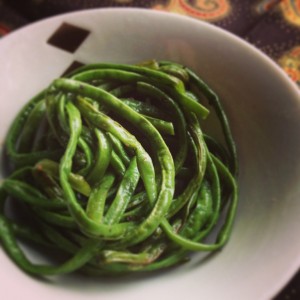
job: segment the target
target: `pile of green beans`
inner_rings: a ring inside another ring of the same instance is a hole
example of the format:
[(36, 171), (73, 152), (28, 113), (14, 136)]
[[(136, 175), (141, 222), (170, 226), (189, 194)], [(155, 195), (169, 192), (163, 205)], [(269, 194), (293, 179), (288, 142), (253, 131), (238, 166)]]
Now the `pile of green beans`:
[[(20, 268), (33, 275), (42, 276), (64, 274), (76, 271), (91, 275), (121, 274), (129, 272), (150, 271), (171, 267), (187, 260), (194, 251), (213, 251), (222, 248), (229, 239), (237, 209), (237, 162), (235, 146), (226, 115), (217, 95), (190, 69), (176, 63), (165, 61), (149, 61), (137, 65), (101, 63), (84, 66), (61, 78), (54, 80), (49, 87), (28, 102), (15, 119), (9, 130), (5, 144), (9, 174), (2, 182), (0, 189), (0, 242), (7, 253)], [(202, 131), (203, 125), (210, 116), (210, 111), (214, 111), (222, 136), (222, 142)], [(28, 244), (44, 254), (51, 264), (39, 264), (29, 259), (21, 243)]]

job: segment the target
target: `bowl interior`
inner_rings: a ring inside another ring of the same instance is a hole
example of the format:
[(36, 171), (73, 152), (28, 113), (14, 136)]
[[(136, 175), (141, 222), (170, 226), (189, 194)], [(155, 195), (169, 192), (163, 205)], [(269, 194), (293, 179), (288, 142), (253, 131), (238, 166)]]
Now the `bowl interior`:
[[(201, 294), (204, 299), (268, 299), (282, 287), (300, 265), (300, 241), (298, 231), (300, 227), (300, 165), (298, 161), (300, 150), (300, 105), (299, 94), (296, 88), (276, 65), (252, 47), (235, 37), (211, 25), (173, 14), (134, 9), (103, 9), (86, 11), (55, 17), (24, 28), (0, 41), (0, 113), (0, 137), (2, 146), (9, 125), (23, 104), (36, 93), (49, 85), (53, 79), (59, 77), (74, 63), (112, 62), (133, 63), (148, 59), (171, 60), (187, 65), (200, 75), (220, 96), (229, 119), (237, 146), (240, 167), (239, 178), (240, 202), (232, 237), (224, 249), (206, 261), (196, 255), (191, 262), (170, 272), (164, 272), (145, 278), (110, 280), (103, 282), (75, 278), (55, 279), (53, 284), (37, 281), (20, 272), (0, 250), (1, 265), (0, 278), (3, 284), (11, 288), (8, 298), (12, 299), (21, 292), (13, 288), (16, 281), (22, 285), (22, 296), (43, 295), (44, 299), (52, 299), (57, 295), (72, 299), (100, 299), (120, 299), (125, 296), (132, 299), (150, 299), (163, 293), (165, 299), (181, 299), (184, 294), (192, 299)], [(83, 28), (87, 33), (76, 49), (71, 51), (50, 43), (49, 39), (62, 24)]]

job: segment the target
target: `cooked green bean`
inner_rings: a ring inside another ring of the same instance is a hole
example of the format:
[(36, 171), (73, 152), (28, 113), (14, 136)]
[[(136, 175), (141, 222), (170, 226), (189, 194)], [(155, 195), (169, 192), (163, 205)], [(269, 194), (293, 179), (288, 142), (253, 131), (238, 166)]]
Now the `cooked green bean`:
[(22, 181), (18, 180), (11, 179), (7, 179), (3, 182), (2, 186), (7, 193), (16, 198), (22, 198), (23, 201), (29, 204), (34, 206), (47, 208), (50, 209), (55, 209), (64, 208), (67, 206), (59, 199), (49, 199), (46, 197), (35, 188), (28, 184)]
[[(45, 90), (28, 102), (18, 115), (10, 127), (5, 144), (10, 174), (0, 185), (0, 242), (7, 253), (21, 269), (33, 275), (44, 276), (69, 273), (77, 271), (91, 275), (111, 275), (132, 272), (148, 272), (177, 265), (187, 260), (192, 251), (212, 251), (222, 248), (228, 241), (232, 230), (238, 203), (237, 170), (237, 155), (227, 116), (218, 97), (209, 86), (190, 69), (177, 63), (151, 60), (137, 65), (115, 64), (94, 64), (81, 67), (66, 77), (54, 80)], [(63, 263), (39, 265), (29, 259), (18, 240), (27, 242), (38, 250), (54, 249), (51, 261), (66, 259)], [(204, 96), (216, 113), (223, 136), (222, 141), (204, 131), (201, 125), (209, 116), (209, 108), (202, 101)], [(208, 244), (204, 239), (214, 231), (218, 231), (215, 241)]]
[(10, 158), (13, 163), (20, 167), (33, 164), (44, 158), (58, 159), (63, 152), (59, 149), (55, 150), (49, 149), (44, 149), (40, 151), (32, 152), (21, 152), (17, 149), (20, 136), (23, 129), (28, 118), (28, 116), (39, 102), (44, 101), (45, 91), (43, 91), (28, 102), (20, 112), (13, 122), (7, 135), (6, 140), (6, 151)]
[(126, 152), (126, 151), (123, 145), (119, 139), (115, 138), (112, 134), (109, 133), (107, 134), (112, 143), (113, 148), (116, 153), (121, 159), (125, 166), (128, 166), (130, 162), (130, 158)]
[(109, 191), (111, 188), (115, 180), (115, 176), (111, 173), (106, 173), (101, 179), (98, 184), (92, 191), (88, 200), (86, 211), (88, 217), (93, 220), (97, 222), (101, 222), (103, 215), (105, 206), (105, 202)]
[[(74, 190), (88, 197), (91, 191), (91, 188), (89, 184), (85, 179), (83, 176), (71, 172), (68, 179)], [(51, 177), (57, 179), (59, 178), (59, 163), (51, 160), (46, 159), (42, 159), (44, 160), (39, 161), (34, 167), (36, 170), (45, 172), (47, 174)]]
[(104, 133), (102, 133), (97, 127), (94, 131), (96, 137), (97, 143), (98, 144), (96, 148), (98, 150), (96, 156), (97, 157), (93, 167), (91, 171), (89, 172), (87, 176), (87, 180), (93, 185), (102, 179), (109, 165), (111, 157), (111, 144), (109, 140)]
[(115, 197), (110, 206), (104, 218), (104, 224), (112, 224), (116, 223), (120, 221), (125, 210), (131, 198), (139, 180), (140, 176), (137, 165), (136, 157), (134, 157), (131, 162), (123, 177)]
[(39, 126), (43, 118), (45, 117), (46, 107), (45, 101), (40, 101), (34, 107), (30, 113), (27, 119), (19, 139), (18, 151), (23, 152), (30, 152), (32, 146), (34, 142), (36, 130), (37, 126)]

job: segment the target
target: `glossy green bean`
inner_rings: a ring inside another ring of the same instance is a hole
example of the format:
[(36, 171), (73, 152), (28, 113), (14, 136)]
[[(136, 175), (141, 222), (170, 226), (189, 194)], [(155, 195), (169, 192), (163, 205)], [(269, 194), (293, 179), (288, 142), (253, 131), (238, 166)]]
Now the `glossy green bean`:
[[(77, 271), (94, 276), (116, 275), (134, 272), (149, 272), (179, 265), (188, 260), (192, 251), (216, 251), (227, 243), (231, 234), (238, 205), (237, 166), (237, 156), (229, 121), (218, 97), (210, 87), (190, 69), (177, 63), (151, 60), (137, 65), (115, 64), (108, 63), (88, 65), (52, 82), (48, 88), (28, 102), (17, 116), (9, 130), (6, 141), (6, 149), (10, 174), (0, 185), (0, 242), (7, 253), (21, 269), (31, 274), (41, 276), (64, 274)], [(18, 244), (19, 240), (27, 242), (38, 251), (47, 250), (54, 263), (57, 254), (67, 259), (60, 264), (38, 265), (27, 257), (27, 252)], [(223, 136), (220, 140), (204, 131), (202, 127), (211, 107), (214, 111)], [(209, 243), (205, 242), (207, 235), (214, 240)], [(202, 99), (208, 100), (205, 105)]]
[(109, 133), (107, 133), (108, 136), (111, 141), (113, 148), (117, 155), (119, 156), (126, 167), (128, 166), (130, 162), (130, 158), (127, 153), (125, 148), (119, 139), (118, 139), (113, 135)]
[(121, 158), (117, 155), (115, 151), (112, 151), (111, 154), (111, 159), (110, 164), (112, 167), (115, 173), (121, 177), (124, 176), (126, 169), (126, 167)]
[[(83, 99), (79, 98), (76, 102), (76, 104), (82, 114), (95, 126), (97, 126), (102, 129), (109, 132), (117, 138), (124, 144), (128, 147), (132, 148), (135, 151), (139, 168), (140, 173), (145, 185), (146, 190), (149, 198), (155, 200), (157, 194), (155, 180), (155, 174), (154, 169), (151, 158), (140, 143), (137, 140), (137, 139), (126, 130), (118, 123), (99, 111), (98, 111), (90, 105)], [(143, 118), (140, 122), (147, 122)]]
[(87, 181), (92, 185), (93, 185), (100, 181), (104, 175), (109, 165), (111, 158), (111, 154), (112, 148), (111, 144), (109, 140), (103, 132), (96, 128), (94, 131), (96, 138), (98, 144), (96, 148), (97, 149), (96, 158), (96, 159), (92, 168), (88, 174), (87, 175)]
[(123, 177), (118, 189), (117, 193), (104, 217), (104, 224), (112, 224), (116, 223), (120, 221), (125, 210), (134, 192), (140, 177), (137, 165), (137, 161), (136, 157), (133, 157)]
[(105, 203), (108, 193), (112, 186), (115, 180), (115, 176), (111, 173), (106, 173), (101, 179), (96, 186), (92, 191), (89, 197), (86, 209), (86, 213), (88, 217), (98, 223), (102, 222), (105, 207)]
[[(81, 193), (86, 196), (90, 196), (89, 195), (91, 191), (91, 188), (89, 184), (85, 179), (83, 176), (70, 172), (68, 179), (70, 183), (74, 189), (75, 190)], [(59, 178), (59, 164), (56, 162), (48, 159), (44, 159), (40, 161), (33, 167), (39, 171), (43, 171), (47, 173), (50, 176), (57, 179)]]
[(60, 209), (66, 207), (65, 203), (60, 199), (48, 199), (41, 193), (36, 189), (28, 184), (23, 182), (19, 180), (12, 179), (8, 179), (3, 182), (2, 186), (5, 191), (10, 195), (25, 202), (38, 207), (42, 207), (50, 209)]
[(152, 97), (157, 103), (162, 103), (164, 108), (173, 116), (174, 124), (174, 130), (178, 137), (178, 145), (177, 154), (174, 159), (175, 169), (176, 173), (180, 170), (186, 159), (187, 151), (187, 134), (186, 121), (183, 114), (178, 105), (174, 100), (165, 93), (158, 88), (152, 85), (143, 82), (139, 82), (137, 86), (137, 91), (143, 95)]
[(18, 142), (18, 151), (23, 152), (29, 152), (34, 142), (36, 128), (38, 127), (41, 122), (41, 120), (45, 117), (46, 107), (45, 101), (40, 101), (34, 107), (28, 116), (23, 128), (22, 131), (20, 138)]
[(27, 120), (28, 116), (32, 111), (36, 105), (40, 102), (44, 100), (45, 92), (46, 91), (42, 91), (42, 92), (32, 99), (23, 108), (16, 117), (11, 125), (7, 134), (5, 143), (7, 154), (12, 161), (19, 167), (25, 166), (27, 165), (31, 165), (42, 159), (46, 158), (55, 159), (61, 155), (62, 151), (60, 150), (50, 150), (46, 149), (46, 150), (29, 153), (19, 152), (17, 149), (18, 140), (21, 133)]
[(68, 181), (71, 172), (72, 162), (72, 158), (75, 152), (76, 148), (76, 144), (79, 138), (81, 129), (81, 120), (79, 112), (75, 106), (70, 102), (69, 102), (66, 107), (69, 118), (70, 134), (70, 139), (67, 146), (66, 150), (61, 160), (59, 173), (60, 181), (65, 197), (68, 202), (69, 208), (72, 214), (83, 232), (91, 236), (101, 236), (109, 238), (116, 238), (123, 234), (126, 228), (127, 227), (120, 224), (113, 226), (105, 225), (96, 223), (87, 217), (86, 214), (82, 208), (78, 203), (75, 194), (70, 185)]
[(32, 274), (47, 275), (51, 275), (69, 273), (79, 268), (87, 263), (93, 256), (99, 245), (99, 241), (91, 240), (87, 242), (85, 246), (80, 249), (68, 260), (64, 263), (59, 266), (38, 265), (31, 262), (28, 259), (24, 254), (24, 253), (17, 243), (14, 235), (10, 225), (7, 220), (3, 215), (0, 215), (0, 233), (1, 241), (3, 246), (11, 257), (20, 268), (27, 272)]
[[(137, 112), (146, 116), (150, 116), (151, 117), (161, 119), (166, 119), (168, 116), (168, 114), (155, 106), (151, 104), (146, 102), (142, 102), (133, 98), (123, 98), (123, 95), (118, 96), (120, 97), (123, 103), (124, 103)], [(140, 91), (138, 87), (139, 86), (141, 85), (141, 82), (139, 82), (137, 87), (135, 87), (135, 90)], [(154, 100), (157, 97), (153, 97)]]

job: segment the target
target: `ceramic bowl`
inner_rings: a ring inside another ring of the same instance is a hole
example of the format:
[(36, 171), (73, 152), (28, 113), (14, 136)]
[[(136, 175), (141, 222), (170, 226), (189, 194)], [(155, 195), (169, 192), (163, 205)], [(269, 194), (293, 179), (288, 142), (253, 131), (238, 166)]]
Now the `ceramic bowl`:
[[(184, 298), (214, 300), (268, 300), (282, 288), (298, 269), (300, 264), (300, 156), (300, 102), (298, 89), (274, 62), (256, 49), (240, 39), (214, 26), (186, 17), (168, 13), (137, 9), (99, 9), (76, 12), (48, 19), (25, 27), (0, 40), (0, 135), (2, 147), (9, 124), (26, 101), (72, 67), (82, 64), (100, 62), (133, 63), (154, 58), (160, 60), (171, 60), (188, 66), (201, 76), (220, 96), (229, 119), (237, 146), (240, 170), (238, 179), (239, 189), (239, 207), (230, 241), (222, 250), (206, 261), (195, 255), (193, 261), (167, 272), (156, 273), (152, 276), (107, 280), (80, 278), (73, 276), (42, 281), (31, 277), (21, 272), (0, 248), (0, 283), (5, 289), (6, 299), (73, 299), (98, 299), (113, 300), (122, 299), (139, 300), (156, 299), (175, 300)], [(66, 43), (66, 35), (71, 44)]]

